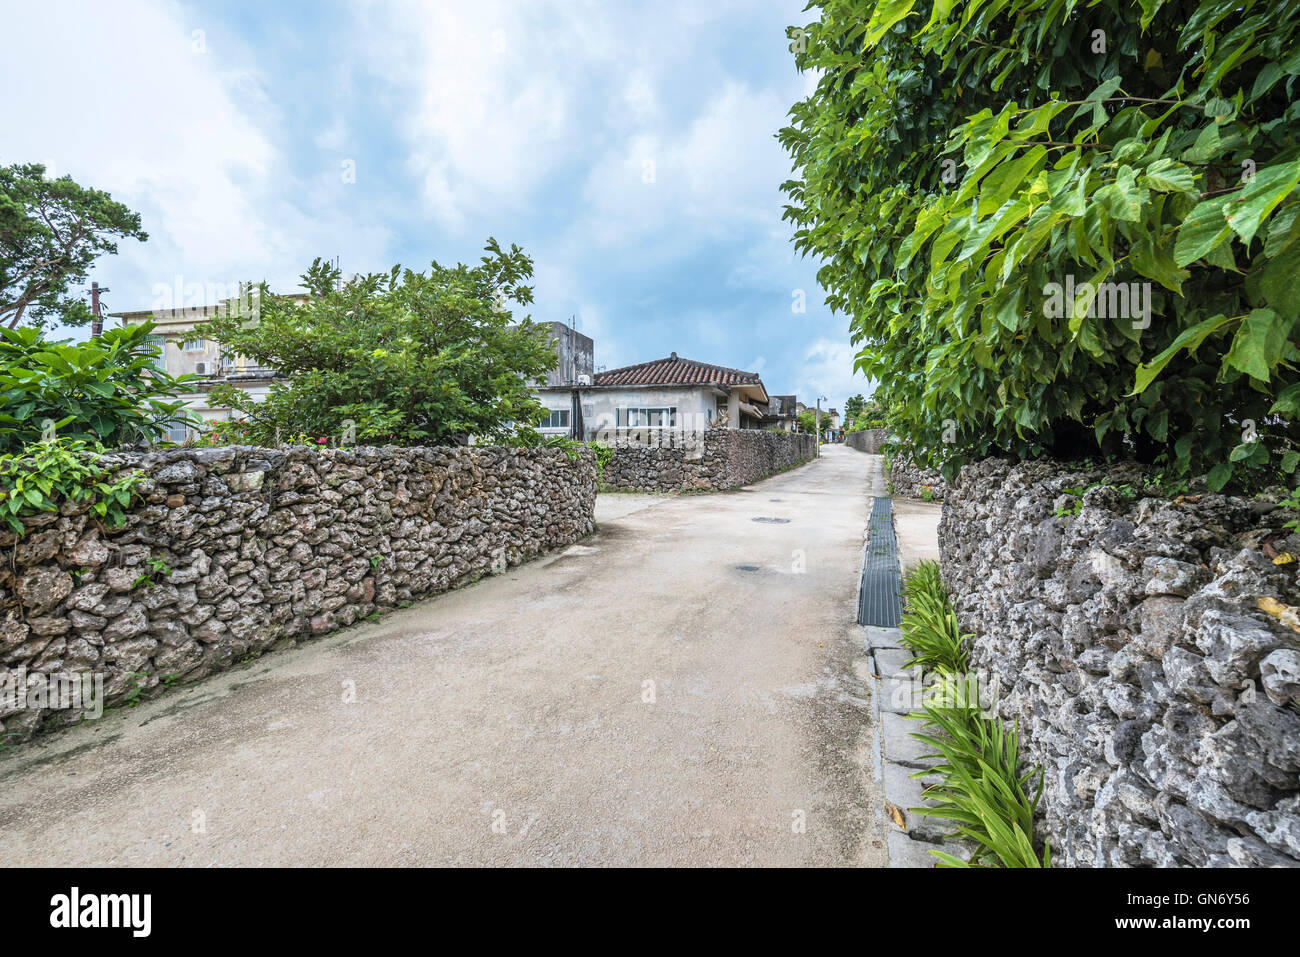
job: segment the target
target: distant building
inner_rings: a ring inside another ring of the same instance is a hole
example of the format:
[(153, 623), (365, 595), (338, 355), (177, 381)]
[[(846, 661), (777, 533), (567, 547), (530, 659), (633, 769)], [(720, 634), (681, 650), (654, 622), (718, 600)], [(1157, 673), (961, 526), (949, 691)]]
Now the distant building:
[[(549, 335), (558, 361), (544, 379), (532, 383), (534, 394), (548, 413), (539, 426), (541, 433), (590, 439), (603, 429), (654, 429), (695, 430), (718, 426), (751, 429), (775, 427), (794, 432), (801, 403), (792, 395), (770, 397), (758, 373), (681, 358), (674, 352), (665, 358), (602, 372), (594, 371), (594, 340), (562, 322), (538, 323)], [(156, 327), (150, 338), (162, 347), (162, 366), (169, 375), (200, 375), (194, 391), (182, 396), (191, 413), (205, 421), (229, 419), (238, 415), (233, 409), (212, 404), (208, 392), (215, 384), (233, 384), (260, 402), (282, 375), (247, 358), (222, 349), (216, 341), (204, 335), (204, 324), (232, 305), (227, 300), (216, 305), (165, 310), (143, 310), (110, 314), (124, 325), (153, 321)], [(180, 424), (169, 431), (169, 439), (178, 443), (193, 437), (193, 430)]]
[[(590, 438), (603, 429), (701, 429), (724, 424), (729, 428), (762, 428), (768, 416), (769, 395), (757, 373), (685, 359), (673, 353), (666, 358), (596, 373), (588, 377), (579, 372), (562, 382), (551, 382), (535, 390), (540, 402), (550, 413), (540, 430), (550, 434), (574, 435), (578, 409), (581, 413), (581, 438)], [(578, 353), (590, 348), (592, 340), (584, 336), (575, 341)], [(557, 332), (557, 349), (563, 362), (567, 346), (562, 334)]]
[[(161, 347), (163, 370), (172, 376), (195, 375), (202, 377), (193, 391), (182, 396), (192, 414), (205, 421), (230, 419), (237, 415), (231, 408), (210, 404), (208, 390), (214, 385), (221, 383), (233, 385), (245, 391), (257, 401), (264, 399), (274, 381), (283, 377), (273, 370), (245, 357), (223, 350), (215, 340), (204, 335), (203, 327), (208, 320), (233, 307), (230, 300), (223, 300), (220, 304), (170, 309), (142, 310), (109, 314), (123, 325), (137, 324), (152, 320), (156, 327), (148, 338)], [(168, 436), (171, 441), (179, 443), (193, 437), (194, 430), (181, 423), (169, 429)], [(295, 295), (286, 298), (305, 300), (306, 295)]]
[(762, 423), (765, 428), (778, 428), (784, 431), (793, 432), (798, 430), (798, 412), (802, 404), (798, 403), (796, 395), (777, 395), (771, 397)]

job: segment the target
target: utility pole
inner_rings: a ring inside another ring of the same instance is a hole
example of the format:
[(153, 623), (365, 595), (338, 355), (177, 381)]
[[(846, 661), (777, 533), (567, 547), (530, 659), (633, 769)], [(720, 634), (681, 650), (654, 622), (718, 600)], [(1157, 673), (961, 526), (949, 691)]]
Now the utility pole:
[(103, 292), (110, 292), (108, 288), (101, 288), (97, 282), (92, 282), (91, 291), (93, 320), (92, 321), (91, 338), (97, 338), (102, 334), (103, 324), (101, 313), (100, 294)]
[(819, 396), (816, 401), (815, 428), (815, 445), (817, 457), (820, 457), (820, 446), (821, 442), (820, 433), (820, 402), (827, 398), (824, 396)]

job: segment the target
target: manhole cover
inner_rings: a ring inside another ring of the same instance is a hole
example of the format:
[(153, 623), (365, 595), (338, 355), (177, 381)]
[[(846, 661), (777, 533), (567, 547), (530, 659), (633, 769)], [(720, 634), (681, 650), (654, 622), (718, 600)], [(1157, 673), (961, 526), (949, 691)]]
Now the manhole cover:
[(741, 564), (743, 565), (737, 565), (735, 569), (748, 572), (758, 571), (760, 566)]
[(787, 524), (790, 520), (785, 518), (767, 517), (755, 517), (750, 520), (758, 523), (781, 524)]

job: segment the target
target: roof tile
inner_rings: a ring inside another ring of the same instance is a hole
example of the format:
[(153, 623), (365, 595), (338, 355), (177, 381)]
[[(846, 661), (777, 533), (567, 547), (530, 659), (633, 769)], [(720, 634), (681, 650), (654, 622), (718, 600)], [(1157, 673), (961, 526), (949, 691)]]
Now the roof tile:
[(704, 363), (678, 357), (674, 354), (666, 358), (597, 373), (594, 377), (593, 384), (599, 386), (662, 385), (719, 385), (730, 386), (746, 384), (757, 384), (761, 382), (758, 373)]

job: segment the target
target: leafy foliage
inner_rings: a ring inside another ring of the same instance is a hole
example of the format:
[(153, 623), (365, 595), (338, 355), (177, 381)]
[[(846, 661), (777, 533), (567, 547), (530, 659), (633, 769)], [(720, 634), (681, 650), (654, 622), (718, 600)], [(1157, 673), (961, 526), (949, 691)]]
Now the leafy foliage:
[(798, 413), (796, 418), (799, 431), (809, 434), (818, 434), (818, 423), (823, 432), (829, 427), (830, 421), (826, 411), (822, 410), (819, 417), (815, 408), (809, 408)]
[(117, 527), (124, 523), (126, 510), (143, 475), (137, 471), (115, 479), (97, 463), (100, 449), (82, 440), (65, 438), (54, 442), (36, 442), (19, 454), (0, 454), (0, 514), (10, 529), (21, 534), (25, 529), (22, 517), (58, 510), (63, 503), (87, 503), (90, 514), (102, 520), (106, 526)]
[(862, 394), (857, 394), (845, 400), (844, 419), (846, 430), (855, 431), (854, 426), (854, 422), (857, 416), (863, 411), (866, 401)]
[(861, 431), (869, 429), (880, 429), (888, 427), (887, 410), (874, 398), (866, 400), (855, 414), (847, 427), (847, 431)]
[[(970, 635), (962, 635), (936, 561), (921, 561), (904, 582), (907, 609), (901, 621), (901, 643), (915, 654), (908, 664), (940, 677), (938, 685), (927, 689), (922, 711), (909, 716), (922, 722), (923, 730), (912, 735), (935, 750), (924, 758), (937, 762), (917, 777), (937, 775), (941, 782), (925, 789), (934, 806), (911, 809), (914, 813), (956, 821), (959, 833), (977, 845), (969, 863), (940, 850), (932, 851), (946, 867), (978, 866), (988, 859), (1007, 867), (1050, 868), (1050, 845), (1045, 844), (1041, 858), (1033, 845), (1033, 819), (1041, 793), (1042, 770), (1022, 771), (1019, 758), (1019, 735), (1015, 729), (1008, 730), (997, 717), (985, 717), (971, 689), (968, 655)], [(1029, 797), (1035, 776), (1039, 783), (1033, 798)]]
[(921, 465), (944, 465), (949, 478), (962, 463), (991, 454), (1134, 457), (1196, 474), (1208, 468), (1215, 488), (1251, 470), (1292, 471), (1300, 462), (1293, 421), (1300, 410), (1295, 324), (1300, 315), (1300, 219), (1297, 78), (1300, 74), (1300, 0), (1266, 4), (1252, 0), (930, 0), (823, 0), (819, 20), (792, 34), (798, 67), (821, 72), (814, 92), (791, 109), (792, 123), (779, 134), (799, 177), (784, 184), (797, 248), (822, 260), (819, 276), (831, 307), (850, 315), (860, 370), (878, 381), (877, 398), (899, 414), (894, 428), (915, 447)]
[(596, 459), (597, 477), (598, 481), (603, 481), (606, 468), (612, 462), (614, 455), (614, 448), (605, 443), (597, 441), (587, 442), (587, 446), (593, 450)]
[(262, 287), (260, 321), (250, 325), (242, 316), (226, 315), (211, 320), (208, 331), (230, 351), (252, 358), (288, 376), (288, 383), (274, 384), (265, 402), (257, 403), (231, 385), (213, 388), (212, 401), (241, 410), (251, 437), (265, 444), (287, 434), (338, 435), (351, 419), (358, 441), (413, 445), (460, 444), (469, 434), (506, 439), (517, 425), (530, 428), (545, 414), (527, 387), (555, 365), (555, 354), (540, 328), (527, 319), (513, 326), (507, 303), (530, 304), (532, 261), (515, 245), (507, 252), (491, 239), (480, 265), (445, 267), (435, 262), (427, 275), (396, 266), (388, 273), (360, 276), (345, 282), (338, 268), (317, 259), (302, 279), (308, 300), (276, 296)]
[(108, 330), (102, 336), (81, 344), (46, 340), (41, 330), (32, 328), (0, 329), (0, 452), (18, 452), (31, 443), (50, 439), (49, 423), (61, 436), (109, 446), (153, 441), (163, 433), (169, 421), (192, 421), (184, 411), (184, 402), (178, 399), (194, 376), (170, 377), (158, 367), (159, 350), (148, 339), (153, 323)]
[(85, 282), (90, 265), (100, 256), (117, 252), (116, 238), (148, 239), (138, 215), (102, 191), (80, 186), (69, 177), (47, 179), (47, 170), (42, 164), (16, 164), (0, 169), (0, 322), (14, 328), (23, 322), (42, 326), (48, 316), (70, 325), (82, 325), (92, 318), (84, 301), (68, 295), (68, 286)]

